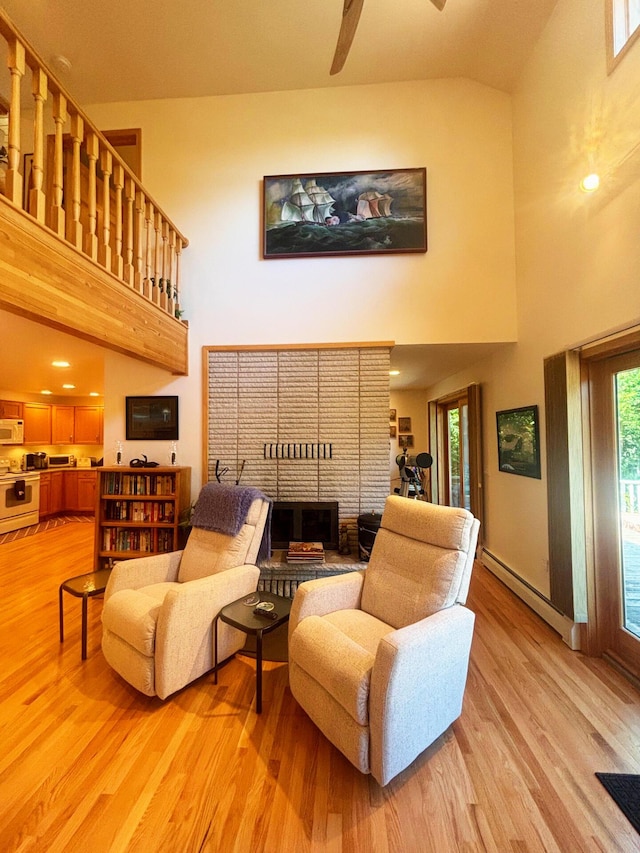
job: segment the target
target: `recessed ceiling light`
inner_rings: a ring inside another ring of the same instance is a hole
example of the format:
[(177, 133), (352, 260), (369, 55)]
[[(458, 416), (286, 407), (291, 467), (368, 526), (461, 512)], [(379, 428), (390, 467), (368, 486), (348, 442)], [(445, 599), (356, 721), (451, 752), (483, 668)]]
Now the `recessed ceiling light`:
[(50, 395), (53, 393), (49, 390), (42, 390), (40, 393), (44, 395)]
[(580, 189), (584, 192), (588, 192), (588, 193), (596, 191), (598, 189), (600, 182), (599, 176), (595, 173), (591, 173), (583, 178), (580, 183)]
[(74, 384), (66, 383), (61, 386), (65, 389), (75, 389), (76, 386)]
[(89, 396), (93, 397), (97, 397), (101, 395), (97, 392), (91, 392), (90, 391)]
[(400, 375), (400, 371), (398, 370), (390, 370), (389, 373), (390, 376), (395, 376)]
[(60, 360), (55, 360), (52, 362), (52, 366), (59, 367), (63, 368), (70, 367), (70, 363), (68, 361)]

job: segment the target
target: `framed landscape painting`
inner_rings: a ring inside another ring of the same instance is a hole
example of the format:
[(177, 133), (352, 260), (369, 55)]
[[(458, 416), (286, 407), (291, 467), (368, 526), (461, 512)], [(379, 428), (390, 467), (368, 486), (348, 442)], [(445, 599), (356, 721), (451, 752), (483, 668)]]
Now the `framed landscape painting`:
[(508, 473), (541, 479), (538, 415), (538, 406), (530, 406), (496, 412), (497, 426), (498, 452), (499, 470)]
[(368, 255), (427, 251), (426, 204), (426, 168), (411, 168), (385, 171), (371, 171), (265, 176), (263, 182), (263, 258), (268, 259), (348, 255)]

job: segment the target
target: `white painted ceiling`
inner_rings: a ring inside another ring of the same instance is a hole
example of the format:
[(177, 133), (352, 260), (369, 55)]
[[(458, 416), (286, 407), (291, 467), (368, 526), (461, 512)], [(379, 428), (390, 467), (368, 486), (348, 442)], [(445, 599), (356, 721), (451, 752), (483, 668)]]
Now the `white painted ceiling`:
[[(429, 0), (366, 0), (351, 51), (341, 74), (328, 75), (342, 18), (343, 0), (133, 0), (4, 0), (3, 9), (77, 102), (83, 105), (94, 103), (300, 89), (463, 76), (510, 93), (557, 0), (449, 0), (443, 12), (438, 12)], [(103, 391), (102, 349), (38, 325), (36, 335), (28, 334), (30, 322), (0, 311), (2, 350), (11, 356), (4, 360), (0, 389), (36, 393), (57, 379), (46, 366), (63, 349), (75, 354), (79, 389), (57, 394), (75, 396), (81, 387)], [(396, 347), (391, 360), (403, 373), (392, 381), (392, 389), (426, 387), (486, 356), (493, 349), (486, 345), (428, 345)], [(56, 57), (67, 57), (72, 67), (61, 73)]]
[(47, 64), (61, 54), (71, 62), (71, 70), (60, 79), (79, 104), (313, 88), (461, 76), (470, 78), (505, 91), (512, 91), (519, 74), (557, 0), (449, 0), (441, 13), (427, 0), (366, 0), (351, 51), (342, 73), (331, 77), (329, 73), (342, 18), (343, 0), (97, 0), (4, 0), (4, 9)]

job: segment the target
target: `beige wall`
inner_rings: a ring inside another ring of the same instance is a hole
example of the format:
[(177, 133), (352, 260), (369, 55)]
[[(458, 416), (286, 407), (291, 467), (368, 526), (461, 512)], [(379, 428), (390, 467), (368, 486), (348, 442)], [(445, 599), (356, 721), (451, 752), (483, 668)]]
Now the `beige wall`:
[[(171, 384), (191, 413), (184, 463), (200, 465), (200, 348), (203, 344), (394, 340), (398, 343), (513, 341), (519, 342), (428, 391), (429, 399), (474, 382), (482, 383), (484, 400), (485, 535), (488, 549), (541, 592), (548, 594), (543, 359), (547, 355), (640, 320), (639, 270), (640, 170), (640, 49), (637, 45), (610, 77), (606, 73), (602, 0), (561, 0), (526, 67), (514, 99), (473, 83), (456, 80), (95, 107), (89, 111), (101, 127), (143, 126), (145, 183), (192, 241), (184, 257), (185, 307), (192, 328), (191, 376)], [(423, 256), (273, 261), (260, 261), (260, 187), (263, 174), (417, 166), (428, 169), (429, 252)], [(501, 473), (497, 468), (495, 410), (538, 403), (541, 415), (543, 476), (540, 481)], [(601, 169), (605, 186), (593, 197), (579, 192), (578, 181), (592, 166)], [(114, 400), (131, 388), (132, 377), (121, 374), (108, 382)]]
[[(482, 382), (484, 391), (486, 548), (544, 594), (549, 594), (544, 421), (543, 358), (609, 331), (640, 322), (640, 241), (637, 228), (640, 221), (640, 86), (640, 48), (638, 44), (609, 77), (606, 73), (603, 3), (598, 0), (561, 0), (525, 71), (514, 101), (514, 155), (518, 314), (518, 344), (436, 387), (428, 395), (433, 398), (472, 381)], [(498, 472), (495, 430), (495, 410), (537, 403), (540, 408), (543, 478), (539, 481)], [(597, 168), (604, 182), (597, 194), (587, 196), (578, 189), (580, 178)]]
[[(296, 92), (94, 106), (87, 111), (102, 128), (141, 126), (143, 131), (143, 183), (191, 241), (183, 256), (183, 304), (190, 327), (190, 377), (170, 382), (171, 392), (181, 395), (181, 413), (181, 462), (194, 466), (193, 489), (199, 489), (201, 458), (201, 348), (206, 345), (394, 341), (398, 343), (504, 341), (516, 338), (511, 127), (511, 102), (505, 94), (464, 80), (437, 81)], [(260, 251), (262, 176), (300, 172), (416, 167), (427, 167), (429, 250), (427, 254), (262, 261)], [(166, 380), (159, 371), (136, 365), (126, 369), (126, 359), (109, 355), (106, 371), (106, 449), (121, 435), (123, 396), (127, 393), (160, 393)]]
[[(404, 391), (390, 391), (390, 407), (397, 409), (397, 417), (411, 417), (412, 434), (414, 438), (414, 447), (409, 450), (409, 454), (414, 456), (419, 453), (428, 451), (427, 408), (427, 398), (425, 390), (408, 390)], [(403, 452), (399, 449), (398, 434), (398, 423), (396, 419), (396, 438), (390, 438), (390, 474), (391, 492), (400, 487), (401, 483), (396, 457)]]

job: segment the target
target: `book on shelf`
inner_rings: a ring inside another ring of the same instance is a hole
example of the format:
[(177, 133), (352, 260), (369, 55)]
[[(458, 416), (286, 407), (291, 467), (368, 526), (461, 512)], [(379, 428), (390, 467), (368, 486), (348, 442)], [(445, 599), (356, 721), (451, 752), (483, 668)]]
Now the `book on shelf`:
[(324, 562), (324, 548), (322, 542), (290, 542), (287, 554), (287, 562), (292, 563)]

